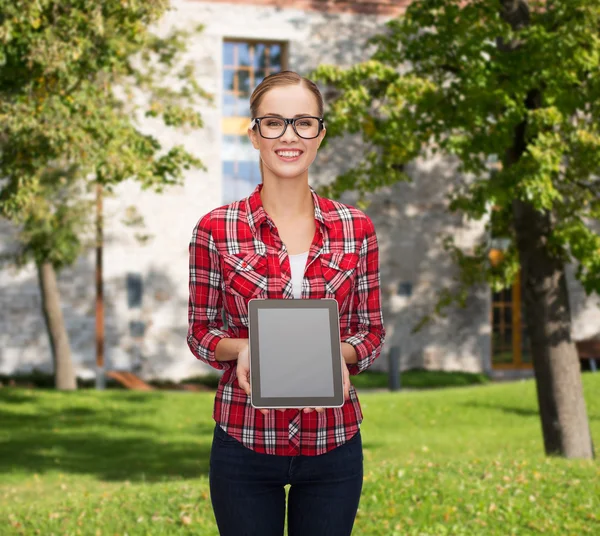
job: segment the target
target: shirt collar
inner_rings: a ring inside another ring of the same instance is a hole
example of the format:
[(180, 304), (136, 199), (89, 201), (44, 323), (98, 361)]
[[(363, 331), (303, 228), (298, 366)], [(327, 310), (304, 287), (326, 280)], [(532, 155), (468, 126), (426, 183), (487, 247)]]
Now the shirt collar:
[[(246, 200), (246, 211), (248, 222), (253, 234), (257, 235), (261, 225), (266, 222), (271, 228), (274, 224), (264, 209), (260, 195), (260, 191), (262, 190), (263, 184), (258, 184), (254, 191)], [(318, 195), (313, 188), (309, 186), (313, 199), (315, 220), (329, 228), (332, 226), (332, 217), (330, 213), (330, 201)]]

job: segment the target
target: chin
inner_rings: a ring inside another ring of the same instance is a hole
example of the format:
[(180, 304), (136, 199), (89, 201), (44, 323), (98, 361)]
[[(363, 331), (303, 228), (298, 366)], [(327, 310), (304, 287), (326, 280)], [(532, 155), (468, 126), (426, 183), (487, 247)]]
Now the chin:
[(271, 172), (277, 177), (284, 179), (293, 179), (298, 178), (306, 174), (308, 170), (308, 168), (304, 166), (298, 166), (297, 168), (293, 168), (287, 167), (282, 169), (280, 166), (275, 166), (272, 168), (270, 168)]
[(301, 171), (295, 172), (288, 171), (286, 172), (277, 173), (277, 177), (278, 176), (285, 179), (292, 179), (300, 177), (304, 175), (307, 171), (307, 169), (302, 169)]

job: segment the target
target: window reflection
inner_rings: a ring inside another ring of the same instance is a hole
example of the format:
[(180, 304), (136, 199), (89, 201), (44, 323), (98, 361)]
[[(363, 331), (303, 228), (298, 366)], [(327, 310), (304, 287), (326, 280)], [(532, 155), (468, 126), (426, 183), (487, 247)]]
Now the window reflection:
[(234, 73), (233, 69), (228, 68), (224, 68), (223, 79), (223, 88), (225, 96), (230, 96), (230, 92), (234, 92)]

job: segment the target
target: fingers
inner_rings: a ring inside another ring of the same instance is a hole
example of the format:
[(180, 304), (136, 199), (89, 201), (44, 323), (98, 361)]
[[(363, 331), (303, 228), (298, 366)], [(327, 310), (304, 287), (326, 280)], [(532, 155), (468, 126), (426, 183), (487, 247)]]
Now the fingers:
[(303, 409), (303, 413), (307, 414), (312, 412), (315, 411), (318, 413), (323, 413), (325, 410), (325, 408), (321, 407), (318, 407), (314, 408), (305, 408)]
[[(264, 409), (259, 409), (259, 411), (264, 415), (268, 415), (271, 410), (269, 409)], [(274, 411), (283, 412), (287, 411), (286, 410), (285, 408), (273, 408)]]
[[(317, 413), (321, 413), (325, 412), (325, 408), (321, 407), (318, 407), (314, 408), (303, 408), (303, 413), (307, 414), (316, 411)], [(259, 409), (259, 410), (263, 415), (267, 415), (271, 411), (285, 412), (287, 410), (284, 408), (279, 408), (265, 409)]]

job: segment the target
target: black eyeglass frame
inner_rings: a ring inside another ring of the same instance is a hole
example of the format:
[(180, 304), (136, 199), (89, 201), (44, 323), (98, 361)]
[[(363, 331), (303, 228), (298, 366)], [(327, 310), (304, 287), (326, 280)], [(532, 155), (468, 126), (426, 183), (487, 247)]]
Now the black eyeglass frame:
[[(325, 127), (323, 118), (315, 116), (306, 116), (291, 118), (285, 118), (278, 116), (271, 116), (265, 116), (253, 118), (249, 127), (253, 130), (255, 126), (258, 126), (258, 130), (261, 137), (265, 139), (277, 139), (283, 136), (287, 130), (287, 126), (291, 124), (293, 129), (296, 134), (303, 139), (316, 139)], [(260, 122), (264, 119), (276, 119), (284, 121), (284, 127), (281, 134), (275, 137), (267, 137), (263, 135), (260, 126)], [(318, 131), (316, 135), (312, 137), (306, 137), (300, 134), (296, 128), (296, 121), (303, 119), (314, 119), (318, 120)]]

